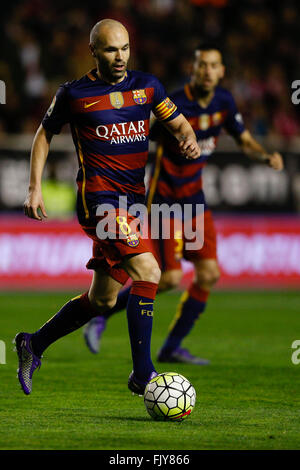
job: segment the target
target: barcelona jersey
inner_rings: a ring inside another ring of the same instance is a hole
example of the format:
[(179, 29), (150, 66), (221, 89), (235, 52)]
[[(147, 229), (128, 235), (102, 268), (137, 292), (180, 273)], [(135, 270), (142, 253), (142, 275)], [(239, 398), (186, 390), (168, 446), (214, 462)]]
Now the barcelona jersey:
[(177, 141), (157, 120), (151, 131), (150, 138), (159, 142), (156, 160), (152, 174), (148, 195), (148, 209), (152, 203), (162, 203), (173, 204), (174, 202), (184, 204), (204, 204), (206, 209), (205, 199), (202, 187), (202, 172), (207, 160), (215, 149), (222, 127), (233, 136), (238, 136), (245, 130), (242, 120), (231, 93), (222, 87), (216, 87), (214, 96), (206, 108), (200, 106), (193, 96), (190, 85), (186, 84), (184, 88), (170, 95), (170, 99), (175, 103), (191, 125), (196, 135), (201, 152), (200, 158), (195, 160), (185, 160), (180, 153)]
[(59, 88), (42, 122), (43, 127), (53, 133), (58, 134), (64, 124), (69, 123), (79, 162), (79, 169), (77, 177), (78, 193), (78, 215), (80, 223), (85, 223), (94, 215), (99, 204), (108, 203), (117, 208), (119, 195), (129, 195), (128, 205), (136, 202), (143, 202), (145, 191), (144, 183), (145, 167), (148, 155), (149, 127), (150, 114), (152, 110), (158, 120), (166, 121), (173, 119), (179, 115), (176, 105), (167, 97), (165, 89), (155, 76), (141, 72), (133, 71), (127, 71), (123, 80), (119, 83), (112, 85), (100, 79), (94, 69), (78, 80), (66, 83)]

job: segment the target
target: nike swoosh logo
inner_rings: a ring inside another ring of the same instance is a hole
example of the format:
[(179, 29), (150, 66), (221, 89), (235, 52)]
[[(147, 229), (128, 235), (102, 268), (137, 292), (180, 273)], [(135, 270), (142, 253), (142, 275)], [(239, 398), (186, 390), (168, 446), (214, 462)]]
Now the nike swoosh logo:
[(150, 302), (145, 302), (139, 301), (139, 305), (152, 305), (153, 303), (154, 302), (148, 303)]
[(84, 107), (85, 109), (90, 107), (96, 104), (102, 100), (100, 100), (90, 103), (84, 103)]

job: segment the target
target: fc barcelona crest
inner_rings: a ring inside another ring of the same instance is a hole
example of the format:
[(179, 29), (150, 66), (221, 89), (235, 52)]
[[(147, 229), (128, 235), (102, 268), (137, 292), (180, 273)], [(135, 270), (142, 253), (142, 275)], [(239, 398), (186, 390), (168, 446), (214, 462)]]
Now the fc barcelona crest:
[(127, 240), (127, 244), (131, 247), (134, 247), (138, 245), (139, 243), (139, 239), (137, 235), (135, 234), (131, 234), (133, 235), (128, 236), (126, 242)]
[(146, 103), (147, 99), (147, 97), (144, 89), (139, 89), (141, 90), (134, 90), (132, 91), (133, 95), (133, 99), (135, 103), (142, 105), (142, 104)]
[(199, 126), (200, 130), (204, 131), (208, 129), (210, 126), (210, 116), (207, 114), (203, 114), (199, 116)]
[(212, 115), (213, 124), (215, 125), (219, 125), (220, 124), (222, 119), (222, 115), (221, 112), (217, 112)]
[(174, 107), (174, 103), (167, 97), (163, 102), (165, 105), (167, 109), (172, 109)]
[(114, 108), (119, 109), (124, 105), (124, 100), (123, 96), (121, 92), (113, 92), (109, 94), (110, 100), (111, 103)]

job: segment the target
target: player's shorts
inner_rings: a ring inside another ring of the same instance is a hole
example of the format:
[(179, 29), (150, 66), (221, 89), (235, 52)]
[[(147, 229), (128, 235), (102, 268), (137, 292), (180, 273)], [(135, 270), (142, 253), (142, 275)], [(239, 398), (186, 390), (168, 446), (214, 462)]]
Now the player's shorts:
[[(96, 223), (92, 225), (81, 225), (84, 231), (93, 241), (93, 255), (86, 265), (87, 269), (91, 269), (96, 270), (101, 268), (105, 271), (114, 279), (122, 284), (127, 282), (129, 276), (120, 265), (126, 256), (139, 254), (151, 251), (149, 244), (142, 237), (140, 232), (139, 219), (127, 213), (127, 211), (120, 209), (110, 212), (106, 215), (101, 217), (97, 217)], [(111, 234), (111, 238), (103, 239), (103, 234)]]
[[(151, 240), (151, 248), (159, 264), (162, 271), (177, 270), (181, 270), (181, 259), (183, 258), (190, 261), (206, 259), (217, 259), (216, 233), (212, 216), (210, 209), (204, 212), (204, 228), (203, 237), (201, 237), (201, 247), (194, 249), (187, 249), (188, 245), (194, 240), (187, 240), (184, 235), (183, 223), (171, 219), (172, 223), (169, 239), (159, 238), (161, 239)], [(195, 219), (192, 220), (192, 229), (195, 230)]]

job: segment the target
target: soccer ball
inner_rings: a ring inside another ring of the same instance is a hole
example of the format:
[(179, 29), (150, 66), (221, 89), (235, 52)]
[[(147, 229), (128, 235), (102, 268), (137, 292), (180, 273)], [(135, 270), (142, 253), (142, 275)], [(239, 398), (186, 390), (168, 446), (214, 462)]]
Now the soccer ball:
[(191, 383), (183, 376), (175, 372), (166, 372), (158, 375), (151, 380), (150, 380), (145, 389), (144, 398), (145, 407), (152, 418), (156, 420), (164, 420), (181, 421), (189, 416), (195, 406), (196, 394), (195, 390)]

